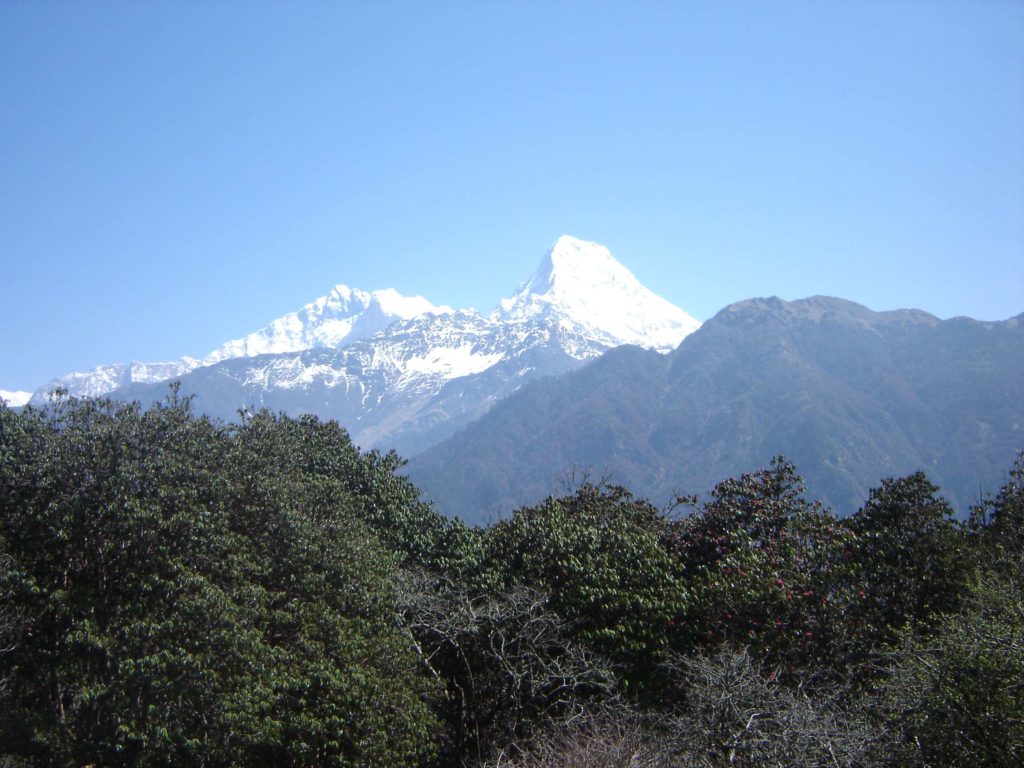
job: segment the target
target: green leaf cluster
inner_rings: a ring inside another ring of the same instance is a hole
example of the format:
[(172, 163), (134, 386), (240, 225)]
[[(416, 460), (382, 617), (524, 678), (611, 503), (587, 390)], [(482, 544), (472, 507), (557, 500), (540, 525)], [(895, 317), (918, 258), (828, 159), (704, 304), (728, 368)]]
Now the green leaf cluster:
[(388, 473), (377, 457), (362, 457), (337, 425), (260, 413), (231, 428), (192, 416), (188, 403), (173, 397), (149, 410), (101, 401), (62, 399), (46, 410), (0, 411), (0, 548), (7, 560), (2, 584), (21, 623), (8, 651), (0, 656), (6, 687), (0, 711), (0, 741), (6, 751), (49, 765), (416, 765), (430, 752), (434, 722), (421, 697), (426, 687), (397, 616), (393, 579), (396, 558), (373, 533), (383, 504), (403, 515), (394, 485), (386, 478), (375, 484), (374, 473)]
[(693, 596), (676, 646), (680, 648), (713, 648), (724, 643), (748, 646), (757, 658), (793, 674), (814, 668), (825, 671), (839, 662), (847, 642), (844, 617), (856, 597), (850, 578), (849, 549), (853, 538), (847, 528), (818, 504), (805, 500), (803, 484), (791, 462), (777, 457), (769, 468), (721, 482), (695, 511), (676, 525), (669, 540)]
[(535, 507), (520, 509), (511, 519), (497, 523), (486, 531), (483, 543), (491, 588), (508, 589), (518, 583), (548, 592), (552, 609), (570, 625), (576, 640), (620, 665), (624, 684), (632, 687), (649, 685), (667, 651), (672, 627), (683, 612), (687, 598), (670, 553), (661, 543), (666, 521), (656, 508), (617, 486), (602, 487), (587, 483), (572, 495), (548, 499)]

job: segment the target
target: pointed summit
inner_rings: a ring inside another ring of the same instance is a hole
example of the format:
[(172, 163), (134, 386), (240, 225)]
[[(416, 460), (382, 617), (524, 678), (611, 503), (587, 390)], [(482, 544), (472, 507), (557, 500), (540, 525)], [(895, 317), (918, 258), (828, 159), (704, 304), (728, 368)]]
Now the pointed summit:
[(698, 328), (701, 323), (684, 311), (644, 287), (629, 270), (616, 260), (606, 247), (563, 234), (548, 251), (534, 275), (510, 297), (502, 301), (494, 314), (495, 318), (507, 321), (522, 321), (545, 315), (556, 317), (562, 326), (576, 330), (608, 346), (634, 344), (664, 352), (673, 350), (684, 337)]
[(598, 244), (577, 239), (563, 234), (548, 251), (529, 284), (530, 292), (540, 295), (563, 294), (581, 291), (587, 287), (638, 284), (636, 278), (614, 258), (607, 248)]

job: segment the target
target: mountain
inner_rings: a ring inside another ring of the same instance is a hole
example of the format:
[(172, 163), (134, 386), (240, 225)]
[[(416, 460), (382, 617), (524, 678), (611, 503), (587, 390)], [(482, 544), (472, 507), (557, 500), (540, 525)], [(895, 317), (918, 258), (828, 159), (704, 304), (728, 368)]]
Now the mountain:
[(558, 491), (575, 468), (605, 476), (663, 505), (680, 493), (704, 493), (719, 480), (766, 465), (773, 455), (784, 454), (794, 461), (807, 480), (810, 494), (842, 512), (854, 512), (881, 478), (924, 469), (959, 509), (966, 510), (986, 490), (998, 488), (1017, 451), (1024, 449), (1024, 315), (998, 323), (960, 318), (941, 320), (921, 311), (876, 312), (840, 299), (817, 297), (789, 303), (775, 298), (744, 301), (725, 308), (666, 356), (635, 347), (618, 348), (572, 374), (527, 385), (461, 432), (413, 458), (407, 468), (410, 477), (441, 510), (479, 523)]
[[(563, 235), (548, 253), (535, 274), (510, 297), (501, 302), (491, 317), (506, 323), (543, 322), (548, 319), (571, 324), (589, 343), (590, 347), (605, 348), (631, 343), (667, 353), (675, 348), (681, 339), (698, 328), (701, 324), (685, 312), (647, 289), (602, 246)], [(589, 351), (584, 351), (581, 356), (589, 356)]]
[(19, 407), (25, 405), (29, 400), (32, 393), (23, 391), (16, 391), (0, 390), (0, 401), (11, 407)]
[[(235, 418), (239, 409), (261, 407), (337, 419), (362, 447), (395, 448), (407, 456), (428, 448), (475, 419), (530, 380), (567, 372), (619, 345), (630, 343), (667, 352), (700, 325), (694, 318), (648, 290), (602, 246), (563, 235), (546, 253), (534, 275), (486, 317), (475, 310), (429, 311), (392, 322), (371, 335), (347, 336), (338, 344), (321, 343), (307, 348), (248, 357), (241, 354), (179, 375), (183, 394), (193, 395), (197, 409), (220, 418)], [(111, 396), (148, 402), (163, 397), (167, 385), (135, 381), (114, 390)]]
[(358, 339), (369, 337), (399, 320), (409, 319), (427, 313), (449, 313), (453, 311), (450, 307), (437, 307), (420, 296), (406, 297), (391, 289), (366, 292), (339, 284), (326, 296), (304, 306), (301, 310), (278, 319), (263, 329), (224, 344), (201, 361), (199, 366), (208, 366), (227, 359), (272, 354), (290, 353), (319, 348), (335, 348)]
[(373, 335), (398, 320), (407, 319), (429, 312), (443, 313), (453, 311), (447, 307), (436, 307), (422, 297), (406, 297), (390, 289), (366, 293), (339, 283), (328, 294), (244, 337), (226, 342), (203, 358), (184, 357), (176, 361), (155, 363), (120, 363), (99, 366), (88, 372), (74, 372), (55, 378), (33, 393), (31, 402), (38, 405), (45, 402), (47, 394), (56, 389), (64, 389), (74, 396), (101, 396), (130, 385), (165, 382), (222, 361), (268, 354), (291, 353), (320, 348), (334, 348), (351, 341)]

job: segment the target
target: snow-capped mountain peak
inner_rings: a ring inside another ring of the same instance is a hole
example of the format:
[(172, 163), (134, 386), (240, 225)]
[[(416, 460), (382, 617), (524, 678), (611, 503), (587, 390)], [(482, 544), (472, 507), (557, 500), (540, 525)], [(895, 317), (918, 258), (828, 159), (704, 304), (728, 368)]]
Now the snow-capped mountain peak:
[(673, 350), (699, 323), (683, 311), (648, 290), (604, 246), (566, 236), (559, 239), (546, 253), (534, 274), (488, 318), (473, 310), (456, 311), (388, 289), (368, 293), (339, 283), (326, 295), (248, 335), (226, 343), (202, 359), (185, 358), (171, 363), (103, 366), (85, 374), (68, 374), (33, 396), (42, 400), (50, 389), (62, 386), (72, 394), (106, 395), (149, 402), (162, 396), (167, 378), (180, 378), (184, 392), (196, 396), (197, 409), (230, 420), (240, 408), (263, 407), (291, 412), (309, 412), (339, 420), (361, 446), (399, 447), (404, 454), (421, 450), (470, 422), (527, 381), (572, 370), (617, 345), (635, 344), (661, 351)]
[(553, 295), (579, 293), (589, 288), (600, 288), (608, 286), (625, 286), (639, 283), (632, 273), (615, 259), (607, 248), (596, 243), (584, 241), (564, 234), (548, 251), (537, 272), (531, 280), (531, 291), (538, 294)]
[(665, 352), (675, 348), (684, 337), (698, 328), (700, 323), (681, 309), (645, 288), (630, 271), (615, 259), (606, 247), (563, 234), (548, 251), (531, 279), (521, 285), (512, 296), (501, 301), (493, 316), (503, 321), (525, 321), (540, 315), (553, 315), (566, 327), (581, 333), (605, 345), (635, 344)]
[(338, 283), (327, 296), (320, 297), (299, 310), (277, 319), (267, 326), (244, 337), (229, 341), (209, 354), (201, 361), (201, 365), (208, 365), (227, 359), (265, 354), (279, 354), (324, 347), (335, 348), (358, 338), (370, 336), (398, 320), (409, 319), (428, 312), (436, 314), (451, 313), (451, 307), (437, 307), (421, 296), (406, 297), (391, 289), (366, 292)]
[(339, 283), (327, 294), (245, 336), (226, 342), (201, 359), (185, 357), (175, 361), (156, 363), (121, 363), (99, 366), (87, 372), (72, 372), (56, 378), (32, 394), (32, 401), (40, 404), (46, 401), (47, 394), (56, 389), (64, 389), (75, 396), (101, 396), (128, 384), (160, 382), (185, 375), (194, 370), (229, 360), (269, 354), (291, 354), (319, 348), (336, 348), (379, 332), (397, 321), (406, 320), (425, 314), (448, 314), (454, 311), (448, 306), (436, 306), (421, 296), (407, 297), (392, 289), (367, 292)]

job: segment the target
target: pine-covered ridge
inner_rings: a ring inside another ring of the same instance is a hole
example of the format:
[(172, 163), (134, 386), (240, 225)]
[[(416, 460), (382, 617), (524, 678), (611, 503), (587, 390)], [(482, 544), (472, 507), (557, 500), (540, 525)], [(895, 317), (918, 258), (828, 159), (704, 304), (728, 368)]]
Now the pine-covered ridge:
[(396, 453), (360, 452), (338, 423), (257, 411), (232, 424), (201, 416), (174, 390), (154, 407), (61, 396), (45, 410), (0, 408), (0, 760), (11, 765), (151, 765), (524, 766), (861, 766), (1014, 765), (1024, 760), (1024, 455), (962, 520), (924, 472), (881, 477), (855, 514), (841, 518), (809, 496), (794, 465), (783, 458), (718, 483), (703, 499), (685, 495), (662, 509), (620, 486), (584, 481), (487, 527), (470, 527), (421, 502)]

